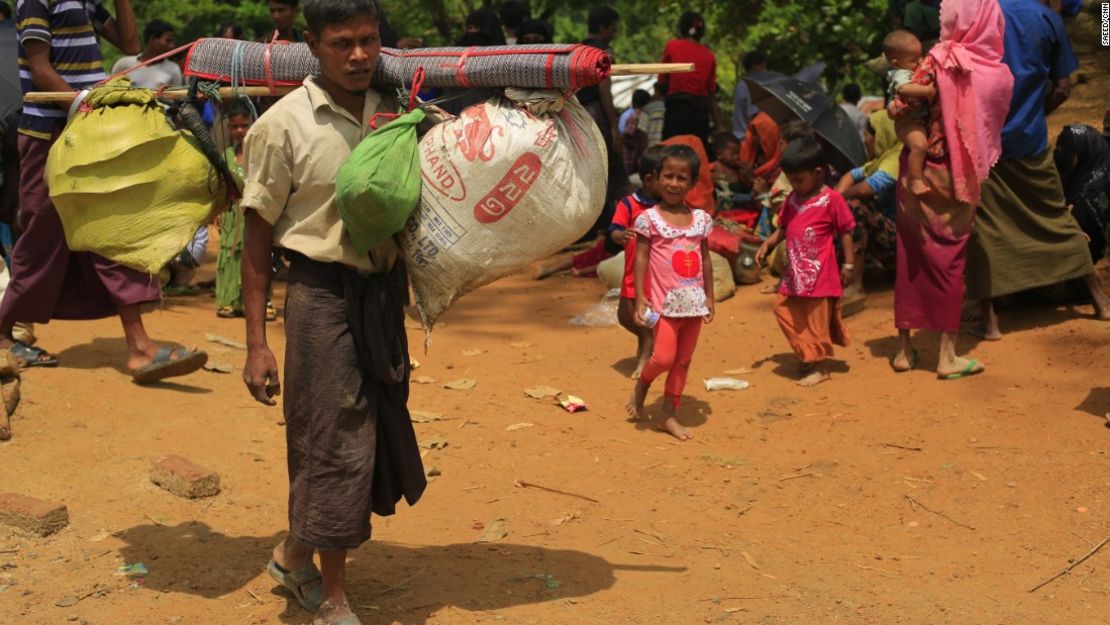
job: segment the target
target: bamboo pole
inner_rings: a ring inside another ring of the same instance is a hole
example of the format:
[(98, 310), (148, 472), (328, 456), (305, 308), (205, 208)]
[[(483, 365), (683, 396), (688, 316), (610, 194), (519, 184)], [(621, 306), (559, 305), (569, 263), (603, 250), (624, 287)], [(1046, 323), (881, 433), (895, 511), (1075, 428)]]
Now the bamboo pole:
[(644, 75), (682, 73), (694, 72), (694, 63), (654, 63), (652, 64), (614, 64), (611, 68), (611, 76)]
[[(268, 86), (237, 87), (236, 88), (222, 87), (219, 90), (221, 97), (235, 97), (239, 96), (256, 97), (275, 95), (284, 95), (294, 90), (298, 86), (276, 86), (272, 92)], [(23, 101), (27, 103), (40, 104), (48, 103), (61, 104), (71, 103), (78, 92), (30, 92), (24, 95)], [(187, 92), (187, 88), (164, 89), (160, 97), (170, 100), (178, 100), (185, 99)]]
[[(611, 76), (648, 75), (692, 72), (695, 66), (691, 63), (656, 63), (654, 64), (614, 64), (611, 68)], [(221, 97), (259, 97), (275, 95), (285, 95), (295, 89), (299, 86), (277, 86), (272, 90), (266, 86), (255, 86), (232, 88), (222, 86), (219, 90)], [(22, 97), (24, 102), (32, 104), (69, 104), (75, 98), (77, 92), (29, 92)], [(180, 100), (186, 97), (187, 89), (183, 87), (164, 90), (160, 97), (171, 100)]]

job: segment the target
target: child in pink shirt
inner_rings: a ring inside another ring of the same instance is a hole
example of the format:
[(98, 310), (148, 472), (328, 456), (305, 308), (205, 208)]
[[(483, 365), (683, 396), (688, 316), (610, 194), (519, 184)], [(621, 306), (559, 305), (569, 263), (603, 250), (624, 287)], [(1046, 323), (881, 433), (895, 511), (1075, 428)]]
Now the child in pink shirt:
[(652, 383), (662, 373), (667, 372), (662, 413), (654, 420), (656, 428), (683, 440), (689, 440), (693, 434), (676, 420), (676, 414), (702, 324), (711, 322), (714, 315), (712, 266), (709, 260), (708, 236), (713, 224), (709, 214), (699, 209), (689, 209), (684, 200), (699, 172), (700, 160), (692, 149), (681, 144), (664, 148), (657, 176), (658, 204), (640, 214), (632, 228), (637, 235), (634, 280), (636, 296), (636, 321), (646, 327), (654, 326), (654, 344), (651, 356), (635, 386), (627, 407), (630, 417), (637, 421), (643, 416), (645, 397)]
[[(781, 165), (793, 188), (783, 207), (778, 228), (762, 245), (755, 256), (757, 264), (762, 263), (769, 250), (786, 239), (787, 261), (774, 313), (786, 338), (803, 363), (803, 376), (798, 383), (803, 386), (814, 386), (830, 378), (827, 361), (833, 354), (833, 345), (847, 346), (851, 340), (843, 322), (838, 302), (843, 292), (842, 284), (851, 284), (854, 268), (854, 252), (851, 232), (855, 225), (850, 209), (841, 195), (823, 184), (825, 161), (822, 148), (814, 137), (791, 141), (783, 154)], [(845, 262), (839, 269), (833, 241), (840, 238)]]

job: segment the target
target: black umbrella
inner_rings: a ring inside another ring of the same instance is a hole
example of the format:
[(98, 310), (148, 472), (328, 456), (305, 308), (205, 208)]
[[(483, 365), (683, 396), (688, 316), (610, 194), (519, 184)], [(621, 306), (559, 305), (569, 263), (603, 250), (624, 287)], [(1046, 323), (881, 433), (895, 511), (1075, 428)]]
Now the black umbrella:
[(16, 30), (11, 20), (0, 21), (0, 120), (5, 119), (11, 112), (22, 108), (22, 95), (18, 70), (18, 46)]
[(829, 150), (829, 162), (842, 173), (861, 165), (868, 159), (858, 129), (847, 114), (823, 89), (818, 86), (770, 72), (760, 72), (744, 76), (752, 93), (753, 104), (780, 124), (793, 119), (799, 119), (811, 126)]

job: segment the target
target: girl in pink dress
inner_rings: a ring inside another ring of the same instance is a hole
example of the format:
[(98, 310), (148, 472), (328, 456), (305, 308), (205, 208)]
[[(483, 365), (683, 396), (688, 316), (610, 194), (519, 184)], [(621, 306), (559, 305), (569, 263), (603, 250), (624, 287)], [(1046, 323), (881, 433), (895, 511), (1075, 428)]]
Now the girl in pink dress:
[(656, 190), (660, 196), (658, 204), (640, 214), (631, 228), (637, 235), (634, 280), (636, 295), (636, 322), (646, 327), (654, 327), (654, 345), (651, 357), (638, 379), (627, 407), (630, 417), (636, 421), (642, 417), (646, 395), (653, 381), (662, 373), (667, 372), (662, 412), (653, 420), (657, 428), (682, 440), (692, 439), (692, 433), (677, 421), (676, 414), (702, 324), (711, 322), (714, 314), (712, 266), (709, 260), (708, 238), (713, 219), (703, 210), (689, 208), (683, 200), (699, 174), (700, 160), (693, 150), (683, 144), (664, 148), (656, 178)]
[[(803, 362), (803, 376), (798, 383), (803, 386), (814, 386), (830, 378), (827, 361), (833, 354), (833, 345), (848, 346), (851, 338), (843, 323), (839, 303), (843, 291), (842, 284), (851, 284), (854, 270), (854, 252), (851, 234), (855, 224), (851, 211), (842, 195), (823, 184), (825, 160), (820, 144), (813, 138), (796, 139), (788, 145), (781, 160), (781, 166), (793, 187), (782, 209), (779, 228), (765, 241), (756, 254), (756, 264), (761, 263), (768, 252), (785, 239), (788, 258), (774, 312), (782, 330), (793, 350)], [(838, 237), (841, 243), (845, 262), (839, 269), (833, 241)]]

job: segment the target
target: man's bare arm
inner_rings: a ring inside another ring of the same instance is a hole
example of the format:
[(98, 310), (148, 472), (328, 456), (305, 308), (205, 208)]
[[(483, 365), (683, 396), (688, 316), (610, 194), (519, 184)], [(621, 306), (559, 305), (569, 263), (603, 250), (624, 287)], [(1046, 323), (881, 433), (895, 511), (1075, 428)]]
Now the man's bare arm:
[(25, 52), (28, 70), (31, 75), (32, 82), (37, 90), (50, 92), (62, 92), (75, 91), (55, 70), (50, 61), (51, 46), (48, 42), (38, 39), (27, 39), (22, 43)]
[(138, 54), (141, 49), (134, 12), (130, 0), (115, 0), (116, 15), (114, 19), (110, 20), (104, 25), (103, 34), (104, 38), (126, 54)]
[(1070, 77), (1066, 77), (1054, 82), (1052, 91), (1048, 94), (1045, 104), (1045, 111), (1046, 115), (1051, 114), (1069, 98), (1071, 90), (1071, 84)]

